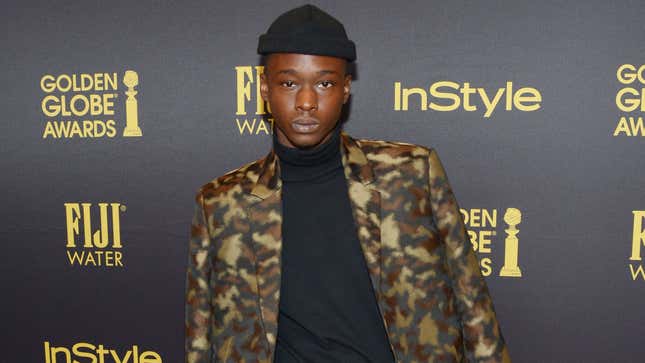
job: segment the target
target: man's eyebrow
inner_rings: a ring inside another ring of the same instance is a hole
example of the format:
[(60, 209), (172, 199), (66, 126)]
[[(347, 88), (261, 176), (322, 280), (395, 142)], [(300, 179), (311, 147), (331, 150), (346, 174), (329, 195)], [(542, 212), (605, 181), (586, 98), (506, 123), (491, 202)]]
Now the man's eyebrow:
[(275, 73), (282, 74), (293, 74), (298, 73), (293, 69), (282, 69), (284, 70), (280, 70)]
[(317, 72), (318, 75), (331, 74), (336, 74), (339, 72), (332, 70), (322, 70)]

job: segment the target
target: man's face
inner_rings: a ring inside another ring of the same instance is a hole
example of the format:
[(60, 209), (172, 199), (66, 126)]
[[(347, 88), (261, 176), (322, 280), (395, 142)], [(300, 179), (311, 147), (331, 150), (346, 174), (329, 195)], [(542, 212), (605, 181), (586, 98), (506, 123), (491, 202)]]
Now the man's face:
[(328, 140), (334, 127), (339, 119), (342, 107), (347, 101), (350, 93), (351, 75), (345, 73), (346, 59), (335, 57), (289, 53), (273, 53), (268, 57), (264, 72), (261, 76), (260, 87), (262, 97), (269, 105), (274, 119), (275, 131), (279, 142), (287, 147), (309, 148), (320, 144)]

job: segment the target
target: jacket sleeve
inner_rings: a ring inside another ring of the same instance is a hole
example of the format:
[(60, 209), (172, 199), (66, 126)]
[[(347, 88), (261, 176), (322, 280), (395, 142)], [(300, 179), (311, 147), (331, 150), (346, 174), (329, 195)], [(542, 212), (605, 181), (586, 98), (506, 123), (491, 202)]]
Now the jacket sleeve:
[(200, 191), (195, 198), (196, 202), (190, 232), (185, 298), (185, 363), (211, 363), (211, 357), (210, 336), (212, 315), (210, 290), (209, 286), (211, 267), (209, 253), (211, 241), (209, 236), (207, 220), (205, 214), (202, 195)]
[(485, 281), (481, 273), (478, 260), (470, 242), (459, 208), (446, 174), (438, 155), (434, 149), (430, 149), (429, 164), (430, 203), (437, 227), (445, 245), (446, 257), (446, 264), (455, 296), (456, 306), (462, 327), (465, 360), (469, 362), (491, 363), (496, 362), (510, 362), (508, 351), (497, 320), (492, 301)]

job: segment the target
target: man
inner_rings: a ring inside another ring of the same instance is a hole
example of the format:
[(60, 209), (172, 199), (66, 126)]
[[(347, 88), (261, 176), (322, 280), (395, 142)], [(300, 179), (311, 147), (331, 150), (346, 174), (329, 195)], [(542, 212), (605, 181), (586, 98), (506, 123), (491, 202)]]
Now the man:
[(215, 179), (199, 189), (191, 233), (186, 302), (186, 362), (511, 362), (475, 254), (470, 245), (459, 209), (436, 150), (412, 144), (356, 139), (341, 131), (340, 113), (350, 94), (351, 78), (345, 66), (356, 58), (354, 43), (348, 39), (342, 24), (315, 6), (305, 5), (280, 15), (260, 38), (258, 52), (267, 56), (260, 86), (262, 98), (268, 103), (274, 119), (273, 146), (268, 155)]

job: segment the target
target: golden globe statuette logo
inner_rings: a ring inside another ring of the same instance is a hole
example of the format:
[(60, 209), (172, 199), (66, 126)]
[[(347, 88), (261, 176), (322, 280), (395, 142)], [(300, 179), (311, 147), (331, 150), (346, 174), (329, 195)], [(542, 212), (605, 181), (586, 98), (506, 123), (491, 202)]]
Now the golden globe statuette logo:
[(634, 210), (632, 211), (633, 217), (632, 244), (630, 260), (629, 267), (631, 275), (633, 281), (636, 281), (640, 276), (640, 280), (645, 281), (645, 271), (642, 262), (641, 250), (644, 245), (645, 247), (645, 230), (643, 226), (645, 219), (645, 211)]
[(125, 72), (123, 81), (129, 88), (125, 93), (125, 112), (115, 106), (117, 100), (123, 98), (119, 88), (119, 74), (115, 72), (105, 72), (69, 74), (44, 74), (40, 81), (40, 90), (44, 93), (40, 103), (41, 112), (45, 119), (42, 135), (42, 139), (89, 139), (112, 138), (119, 136), (120, 125), (126, 126), (122, 136), (128, 137), (135, 136), (142, 136), (138, 118), (138, 105), (135, 96), (138, 92), (133, 88), (139, 84), (137, 73), (132, 70)]
[(515, 226), (521, 222), (521, 213), (519, 209), (513, 208), (508, 208), (505, 213), (504, 217), (504, 221), (508, 224), (509, 228), (504, 231), (508, 233), (505, 242), (504, 265), (498, 275), (505, 277), (522, 277), (521, 271), (518, 265), (518, 249), (519, 241), (516, 235), (519, 231)]
[(142, 137), (142, 132), (138, 124), (138, 103), (135, 97), (138, 92), (134, 88), (139, 84), (138, 75), (135, 71), (127, 70), (123, 78), (123, 82), (129, 89), (124, 93), (127, 95), (126, 104), (126, 126), (123, 132), (123, 136), (128, 137)]
[[(468, 209), (460, 208), (460, 214), (461, 214), (473, 249), (477, 254), (482, 275), (486, 277), (493, 275), (498, 270), (501, 277), (510, 277), (519, 278), (523, 276), (518, 265), (518, 239), (516, 235), (519, 231), (515, 226), (520, 223), (521, 217), (521, 211), (517, 208), (507, 208), (504, 216), (504, 220), (509, 226), (505, 234), (501, 232), (498, 235), (498, 228), (502, 229), (503, 222), (498, 225), (500, 212), (497, 208), (472, 208)], [(504, 266), (498, 269), (501, 259), (502, 236), (506, 236), (504, 247)]]

